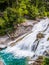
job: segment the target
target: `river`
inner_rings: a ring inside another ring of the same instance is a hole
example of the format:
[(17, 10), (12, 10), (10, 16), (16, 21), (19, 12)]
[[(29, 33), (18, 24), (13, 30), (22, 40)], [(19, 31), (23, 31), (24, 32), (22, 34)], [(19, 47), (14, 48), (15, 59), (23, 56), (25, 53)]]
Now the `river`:
[(32, 63), (30, 62), (29, 62), (27, 58), (29, 58), (33, 60), (35, 60), (39, 57), (37, 56), (48, 56), (48, 54), (47, 54), (49, 51), (49, 19), (48, 18), (46, 19), (42, 19), (41, 21), (34, 25), (33, 29), (32, 27), (32, 32), (31, 32), (27, 35), (21, 40), (17, 42), (16, 41), (16, 45), (12, 47), (10, 46), (9, 46), (5, 49), (1, 51), (0, 52), (0, 56), (1, 62), (2, 60), (4, 64), (2, 65), (27, 65), (28, 63)]

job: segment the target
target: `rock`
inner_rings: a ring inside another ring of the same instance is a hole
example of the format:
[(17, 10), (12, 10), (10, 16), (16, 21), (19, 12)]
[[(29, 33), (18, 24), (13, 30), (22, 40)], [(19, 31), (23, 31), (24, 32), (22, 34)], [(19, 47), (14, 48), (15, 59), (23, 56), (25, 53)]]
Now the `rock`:
[[(12, 40), (13, 41), (22, 35), (31, 31), (32, 31), (32, 28), (35, 23), (37, 23), (37, 21), (31, 20), (26, 20), (26, 22), (19, 24), (18, 23), (18, 27), (15, 23), (14, 26), (15, 24), (15, 29), (12, 33), (8, 33), (7, 31), (7, 35), (3, 36), (0, 36), (0, 45), (6, 46), (4, 45), (8, 46), (8, 42), (9, 44)], [(2, 46), (0, 46), (0, 49), (2, 49)], [(13, 44), (12, 45), (13, 47)], [(5, 47), (4, 46), (4, 48), (5, 48)]]
[(31, 65), (41, 65), (43, 61), (43, 57), (41, 56), (37, 57), (39, 58)]
[(0, 47), (0, 50), (6, 49), (8, 47), (3, 45), (3, 47)]
[(26, 27), (29, 26), (33, 26), (33, 23), (36, 23), (32, 20), (26, 20), (26, 22), (22, 23), (21, 24), (21, 25)]
[(37, 39), (39, 39), (44, 38), (44, 34), (40, 33), (37, 34)]
[(4, 64), (0, 59), (0, 65), (4, 65)]
[(3, 44), (4, 45), (6, 40), (9, 38), (6, 34), (5, 36), (0, 36), (0, 44)]
[(47, 57), (49, 57), (49, 50), (45, 50), (43, 54), (44, 55)]
[(36, 17), (36, 19), (39, 23), (40, 19), (40, 18)]

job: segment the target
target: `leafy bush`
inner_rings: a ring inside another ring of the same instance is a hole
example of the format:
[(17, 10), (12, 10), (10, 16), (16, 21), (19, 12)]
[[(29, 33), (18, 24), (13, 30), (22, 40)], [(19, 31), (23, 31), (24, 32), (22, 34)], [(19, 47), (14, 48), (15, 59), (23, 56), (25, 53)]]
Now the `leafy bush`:
[(46, 13), (45, 7), (41, 7), (40, 9), (39, 7), (39, 15), (40, 17), (44, 17), (47, 16), (47, 11)]
[(49, 58), (45, 58), (43, 64), (41, 65), (49, 65)]
[(23, 22), (24, 22), (23, 14), (22, 9), (19, 9), (15, 8), (17, 9), (13, 8), (7, 8), (4, 12), (4, 14), (2, 18), (0, 18), (0, 26), (1, 30), (0, 28), (0, 34), (6, 33), (7, 31), (10, 32), (14, 29), (14, 24), (18, 25), (19, 24)]
[(1, 17), (0, 20), (0, 29), (4, 27), (5, 22)]
[(0, 19), (0, 34), (4, 34), (5, 32), (5, 22), (1, 17)]
[(47, 12), (47, 16), (49, 17), (49, 12)]
[(1, 3), (3, 3), (7, 0), (0, 0)]
[(28, 11), (30, 12), (28, 13), (30, 18), (33, 19), (35, 19), (38, 15), (38, 10), (35, 6), (31, 5)]
[(2, 18), (0, 16), (0, 35), (3, 35), (7, 33), (5, 32), (11, 32), (13, 30), (12, 27), (6, 27), (8, 26), (6, 21)]

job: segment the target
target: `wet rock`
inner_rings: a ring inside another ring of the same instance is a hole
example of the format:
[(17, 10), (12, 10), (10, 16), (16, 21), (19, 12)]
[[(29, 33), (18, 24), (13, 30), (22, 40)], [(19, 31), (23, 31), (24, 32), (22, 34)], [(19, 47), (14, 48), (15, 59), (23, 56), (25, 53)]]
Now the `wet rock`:
[(37, 34), (37, 39), (39, 39), (44, 38), (44, 34), (40, 33)]
[(0, 51), (7, 48), (7, 46), (5, 47), (1, 48), (3, 47), (0, 47)]
[(43, 54), (44, 55), (47, 57), (49, 57), (49, 50), (45, 50)]

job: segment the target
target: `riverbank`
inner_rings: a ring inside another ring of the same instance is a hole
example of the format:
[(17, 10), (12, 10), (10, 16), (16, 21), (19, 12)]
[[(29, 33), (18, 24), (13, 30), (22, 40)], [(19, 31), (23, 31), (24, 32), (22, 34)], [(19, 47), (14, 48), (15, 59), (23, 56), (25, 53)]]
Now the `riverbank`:
[[(31, 32), (34, 25), (38, 22), (40, 22), (41, 19), (37, 19), (35, 20), (24, 20), (26, 21), (18, 25), (18, 28), (15, 24), (15, 30), (11, 33), (9, 35), (8, 31), (7, 34), (3, 36), (0, 36), (0, 50), (2, 50), (4, 48), (9, 47), (7, 46), (11, 44), (11, 46), (15, 45), (10, 43), (13, 43), (11, 42), (15, 43), (13, 41), (15, 41), (19, 40)], [(45, 19), (45, 18), (44, 17), (44, 19)]]
[(33, 20), (26, 20), (25, 22), (20, 24), (20, 25), (17, 26), (19, 27), (15, 26), (15, 31), (13, 31), (13, 32), (9, 34), (9, 33), (4, 36), (0, 36), (0, 51), (2, 48), (6, 48), (8, 46), (8, 42), (9, 44), (10, 42), (15, 40), (16, 39), (20, 37), (21, 38), (24, 34), (24, 37), (26, 33), (27, 35), (30, 31), (31, 32), (32, 29), (34, 25), (35, 24), (39, 21)]

